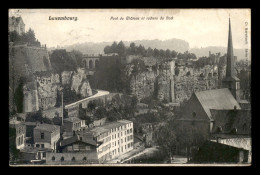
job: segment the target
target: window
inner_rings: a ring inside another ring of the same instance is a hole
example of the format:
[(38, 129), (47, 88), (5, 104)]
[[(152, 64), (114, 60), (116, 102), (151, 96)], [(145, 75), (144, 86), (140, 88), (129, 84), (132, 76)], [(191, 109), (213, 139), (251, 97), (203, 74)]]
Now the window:
[(112, 139), (114, 139), (114, 135), (112, 135)]
[(115, 133), (115, 137), (116, 139), (116, 135)]
[(18, 145), (22, 144), (19, 142), (21, 142), (21, 138), (19, 136), (18, 141)]
[(72, 161), (75, 161), (75, 157), (72, 157)]
[(85, 157), (83, 159), (85, 162), (87, 158)]
[(194, 117), (196, 117), (196, 112), (193, 112), (192, 115)]
[(82, 137), (80, 137), (80, 141), (82, 141)]
[(43, 157), (46, 158), (46, 152), (43, 152)]
[(41, 133), (41, 139), (44, 139), (44, 133)]
[(41, 144), (41, 148), (44, 148), (44, 144)]
[(21, 144), (23, 144), (23, 135), (21, 138)]
[(52, 161), (56, 160), (55, 159), (54, 155), (52, 158)]
[(64, 157), (60, 157), (62, 158), (59, 160), (64, 161)]
[(67, 149), (68, 151), (72, 151), (72, 146), (68, 146)]
[(36, 147), (39, 148), (40, 146), (40, 144), (36, 144)]
[(119, 154), (120, 150), (118, 147), (118, 152)]
[(127, 149), (126, 145), (125, 144), (125, 149)]
[(116, 140), (115, 142), (115, 147), (116, 145)]

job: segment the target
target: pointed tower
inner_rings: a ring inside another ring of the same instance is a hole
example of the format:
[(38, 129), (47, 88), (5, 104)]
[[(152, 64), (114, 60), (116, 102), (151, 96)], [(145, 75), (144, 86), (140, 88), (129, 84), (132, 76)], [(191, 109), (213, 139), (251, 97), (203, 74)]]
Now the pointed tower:
[(235, 61), (233, 53), (233, 48), (232, 37), (231, 26), (230, 17), (229, 19), (229, 29), (228, 40), (227, 57), (226, 75), (226, 76), (223, 80), (223, 88), (229, 88), (229, 89), (237, 101), (241, 100), (240, 99), (240, 80), (236, 77), (235, 72)]

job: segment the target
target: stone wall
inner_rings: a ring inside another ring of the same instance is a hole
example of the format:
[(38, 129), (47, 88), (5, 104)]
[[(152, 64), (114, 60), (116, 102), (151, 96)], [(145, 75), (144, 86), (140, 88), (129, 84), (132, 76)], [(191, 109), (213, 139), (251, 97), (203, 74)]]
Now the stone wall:
[[(80, 164), (95, 163), (99, 163), (97, 156), (97, 152), (91, 151), (93, 152), (79, 153), (46, 153), (46, 163), (47, 165), (68, 164), (68, 165), (73, 164)], [(64, 159), (64, 161), (61, 161), (61, 157), (65, 158)], [(75, 159), (75, 161), (72, 161), (73, 156)], [(86, 160), (82, 160), (85, 158), (86, 156)], [(54, 156), (55, 160), (52, 159)]]
[[(44, 47), (29, 47), (26, 45), (19, 45), (17, 46), (9, 45), (9, 87), (10, 93), (9, 95), (11, 100), (10, 101), (9, 106), (10, 104), (10, 109), (14, 107), (15, 109), (15, 104), (13, 104), (13, 100), (12, 99), (14, 96), (15, 90), (17, 89), (19, 81), (21, 78), (25, 79), (24, 85), (25, 84), (34, 81), (34, 76), (33, 74), (38, 71), (49, 71), (51, 70), (51, 66), (48, 53), (46, 48)], [(29, 104), (30, 99), (29, 97), (28, 102)], [(32, 96), (32, 91), (31, 94)]]

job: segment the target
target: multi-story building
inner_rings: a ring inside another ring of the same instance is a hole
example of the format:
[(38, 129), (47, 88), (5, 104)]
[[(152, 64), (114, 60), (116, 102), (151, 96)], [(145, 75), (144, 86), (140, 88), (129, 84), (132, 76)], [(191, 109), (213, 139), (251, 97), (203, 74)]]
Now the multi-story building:
[(20, 121), (17, 121), (17, 119), (13, 119), (9, 121), (9, 125), (10, 129), (14, 131), (12, 137), (14, 137), (15, 141), (16, 150), (17, 149), (21, 149), (25, 147), (26, 130), (25, 124)]
[(15, 31), (19, 34), (21, 35), (21, 34), (25, 32), (25, 25), (21, 17), (17, 17), (11, 16), (13, 17), (9, 17), (9, 30), (10, 32)]
[(35, 147), (40, 148), (48, 148), (54, 150), (56, 150), (57, 142), (59, 141), (60, 137), (60, 126), (47, 124), (38, 124), (34, 129), (34, 141)]
[(89, 131), (93, 132), (94, 139), (98, 142), (102, 142), (102, 143), (98, 148), (97, 150), (99, 162), (102, 162), (113, 159), (132, 150), (133, 148), (134, 137), (133, 134), (133, 123), (132, 121), (124, 120), (120, 120), (118, 121), (105, 124), (102, 126), (93, 128)]

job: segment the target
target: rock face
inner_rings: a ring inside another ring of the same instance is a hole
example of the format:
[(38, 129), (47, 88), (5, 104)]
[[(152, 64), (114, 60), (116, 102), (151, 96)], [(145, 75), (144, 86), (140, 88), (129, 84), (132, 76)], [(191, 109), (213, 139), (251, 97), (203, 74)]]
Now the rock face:
[(152, 71), (148, 71), (143, 73), (137, 74), (138, 75), (132, 77), (130, 83), (130, 87), (132, 94), (132, 95), (136, 95), (139, 100), (149, 96), (153, 95), (154, 91), (154, 85), (156, 77), (156, 73)]
[(59, 76), (60, 75), (52, 73), (44, 72), (39, 72), (36, 76), (37, 85), (39, 104), (40, 108), (44, 110), (54, 107), (56, 105), (57, 93), (58, 87), (60, 83)]
[(174, 100), (174, 65), (175, 65), (174, 61), (165, 60), (163, 61), (159, 61), (153, 58), (149, 58), (145, 57), (144, 58), (138, 57), (140, 58), (133, 58), (136, 59), (140, 59), (144, 62), (146, 69), (146, 70), (133, 75), (131, 74), (131, 70), (134, 68), (128, 66), (127, 74), (130, 78), (130, 86), (131, 94), (137, 96), (138, 100), (144, 99), (145, 98), (151, 96), (157, 97), (160, 100), (165, 100), (169, 102), (173, 102)]
[(77, 72), (71, 71), (67, 71), (62, 73), (62, 84), (65, 85), (69, 85), (71, 88), (71, 90), (75, 90), (77, 94), (79, 94), (83, 97), (87, 97), (93, 95), (92, 90), (90, 86), (89, 81), (87, 79), (85, 70), (78, 69)]
[[(126, 74), (130, 77), (130, 84), (131, 94), (137, 96), (138, 100), (140, 100), (153, 95), (155, 97), (160, 101), (180, 103), (190, 98), (193, 92), (219, 88), (219, 78), (224, 77), (225, 75), (225, 68), (218, 68), (216, 65), (212, 66), (208, 65), (200, 69), (195, 69), (190, 66), (181, 66), (175, 67), (175, 62), (170, 60), (158, 61), (152, 61), (148, 62), (141, 57), (137, 58), (136, 57), (132, 59), (138, 59), (145, 60), (146, 71), (140, 72), (136, 74), (131, 76), (131, 62), (126, 68)], [(176, 69), (178, 69), (178, 74), (175, 74)], [(150, 60), (154, 60), (151, 57)]]

